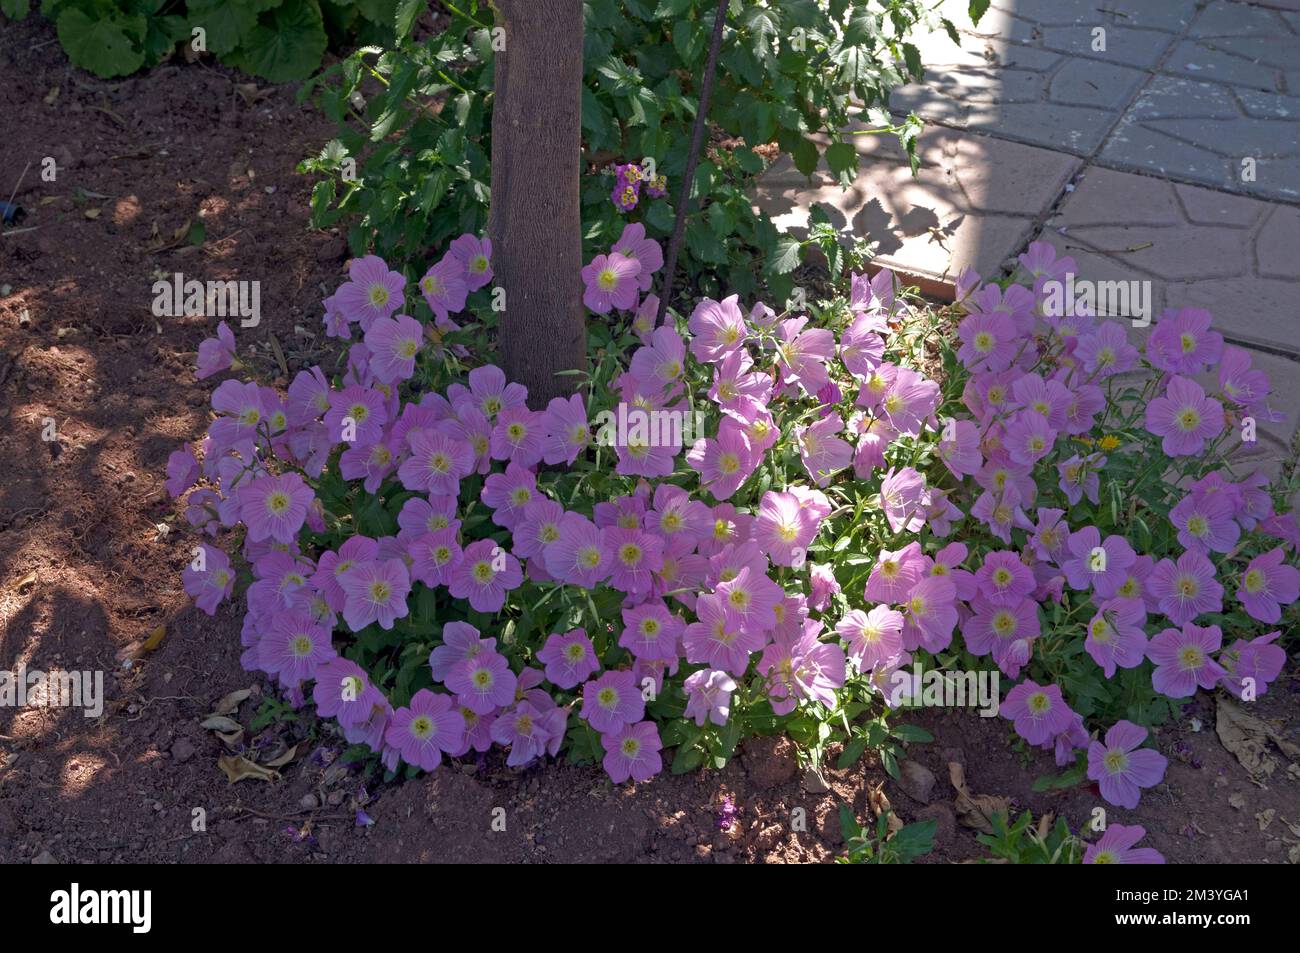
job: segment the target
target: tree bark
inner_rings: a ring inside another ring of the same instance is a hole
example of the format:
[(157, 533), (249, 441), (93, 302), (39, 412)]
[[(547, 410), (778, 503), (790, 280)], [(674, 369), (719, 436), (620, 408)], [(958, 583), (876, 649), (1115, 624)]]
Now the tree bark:
[(579, 376), (557, 372), (586, 368), (586, 347), (581, 275), (580, 139), (583, 37), (583, 0), (495, 0), (497, 26), (504, 27), (504, 48), (496, 53), (491, 156), (492, 163), (489, 226), (495, 282), (506, 293), (500, 324), (501, 359), (508, 378), (528, 387), (530, 408), (543, 409), (551, 398), (573, 392)]

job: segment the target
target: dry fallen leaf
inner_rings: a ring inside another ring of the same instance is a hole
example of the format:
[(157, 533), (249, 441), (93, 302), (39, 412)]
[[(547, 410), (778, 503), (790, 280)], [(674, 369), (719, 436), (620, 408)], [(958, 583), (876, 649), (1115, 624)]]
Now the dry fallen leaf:
[(867, 795), (867, 803), (874, 817), (879, 817), (888, 811), (888, 821), (887, 821), (890, 837), (904, 826), (902, 821), (892, 809), (892, 805), (884, 792), (883, 782), (874, 788), (868, 788)]
[(1248, 713), (1236, 703), (1223, 696), (1218, 701), (1216, 715), (1216, 733), (1224, 747), (1231, 752), (1248, 772), (1257, 779), (1271, 776), (1279, 761), (1268, 751), (1268, 741), (1272, 741), (1284, 754), (1293, 759), (1300, 756), (1300, 748), (1280, 735), (1264, 721)]
[(279, 772), (257, 764), (242, 756), (221, 755), (218, 759), (218, 765), (225, 774), (231, 784), (247, 779), (252, 779), (270, 782), (280, 780)]
[(1270, 808), (1255, 815), (1260, 831), (1265, 831), (1270, 825), (1277, 815), (1276, 809)]
[(1238, 792), (1234, 792), (1227, 800), (1229, 805), (1235, 809), (1240, 810), (1246, 806), (1246, 800), (1243, 795)]
[(955, 810), (959, 822), (983, 833), (993, 834), (994, 830), (991, 819), (994, 814), (1002, 814), (1005, 819), (1009, 809), (1009, 798), (991, 795), (972, 795), (966, 785), (964, 769), (958, 762), (948, 762), (951, 784), (957, 793), (954, 803)]
[(251, 695), (252, 689), (241, 689), (229, 693), (217, 702), (213, 709), (212, 714), (217, 715), (228, 715), (236, 711), (241, 703)]
[(102, 209), (95, 207), (84, 209), (83, 215), (87, 219), (94, 220), (101, 216)]
[(22, 593), (28, 587), (37, 581), (39, 575), (35, 572), (30, 572), (20, 580), (14, 588), (14, 592)]
[(213, 733), (225, 744), (231, 747), (239, 745), (244, 740), (244, 729), (240, 726), (237, 731), (225, 733), (218, 731)]
[(240, 730), (241, 726), (235, 721), (227, 716), (221, 715), (211, 715), (201, 722), (201, 727), (207, 730), (224, 733), (232, 733)]
[(273, 768), (277, 768), (285, 766), (299, 756), (300, 749), (304, 749), (307, 743), (304, 741), (296, 744), (287, 749), (281, 754), (275, 758), (267, 761), (266, 766)]

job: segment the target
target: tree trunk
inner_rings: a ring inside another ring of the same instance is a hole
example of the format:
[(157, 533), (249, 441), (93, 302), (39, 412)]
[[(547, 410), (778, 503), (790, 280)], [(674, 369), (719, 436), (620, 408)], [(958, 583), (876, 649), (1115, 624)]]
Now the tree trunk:
[(577, 375), (556, 373), (586, 367), (586, 348), (581, 275), (580, 140), (583, 34), (583, 0), (496, 0), (497, 25), (505, 28), (503, 48), (496, 53), (492, 130), (490, 232), (495, 283), (506, 292), (500, 327), (501, 358), (508, 378), (528, 386), (530, 407), (541, 410), (552, 397), (570, 394), (578, 383)]

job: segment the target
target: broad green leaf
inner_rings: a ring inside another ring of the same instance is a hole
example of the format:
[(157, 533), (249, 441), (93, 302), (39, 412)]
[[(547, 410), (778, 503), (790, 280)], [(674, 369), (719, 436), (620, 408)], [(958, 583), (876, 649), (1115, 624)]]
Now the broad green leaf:
[(115, 10), (100, 14), (93, 20), (79, 8), (68, 8), (60, 14), (57, 23), (57, 30), (60, 42), (73, 63), (101, 77), (112, 77), (132, 73), (143, 65), (145, 57), (143, 47), (147, 26), (144, 15), (131, 15)]
[(304, 79), (318, 67), (328, 43), (320, 10), (316, 0), (286, 0), (282, 5), (261, 17), (243, 45), (230, 56), (230, 62), (238, 68), (275, 82), (287, 82)]

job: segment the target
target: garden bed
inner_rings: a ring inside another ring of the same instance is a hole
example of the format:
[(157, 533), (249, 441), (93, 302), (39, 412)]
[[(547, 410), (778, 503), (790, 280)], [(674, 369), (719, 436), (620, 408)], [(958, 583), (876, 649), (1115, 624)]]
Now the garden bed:
[[(0, 346), (0, 399), (12, 424), (0, 437), (4, 474), (0, 505), (0, 668), (101, 668), (108, 672), (104, 717), (90, 720), (75, 711), (0, 711), (0, 861), (409, 860), (809, 861), (830, 859), (842, 847), (835, 805), (847, 801), (859, 818), (869, 816), (868, 793), (880, 785), (903, 820), (938, 819), (937, 849), (926, 861), (964, 860), (986, 855), (971, 831), (955, 824), (946, 764), (964, 761), (971, 792), (1013, 797), (1018, 808), (1063, 815), (1077, 831), (1097, 801), (1084, 786), (1058, 796), (1031, 792), (1032, 778), (1056, 772), (1049, 754), (1015, 751), (1006, 720), (929, 712), (909, 718), (935, 735), (933, 743), (910, 745), (909, 758), (937, 776), (927, 805), (902, 791), (870, 754), (849, 771), (828, 771), (829, 792), (810, 791), (787, 743), (753, 742), (724, 770), (614, 788), (598, 768), (544, 764), (518, 773), (494, 750), (472, 768), (444, 767), (425, 779), (370, 790), (310, 752), (282, 767), (282, 781), (229, 784), (216, 765), (223, 746), (198, 723), (231, 691), (269, 688), (239, 665), (240, 612), (228, 603), (211, 619), (191, 606), (179, 583), (189, 550), (173, 504), (162, 486), (167, 455), (206, 427), (209, 387), (193, 380), (194, 351), (211, 330), (201, 319), (156, 318), (149, 309), (155, 272), (261, 280), (263, 323), (241, 334), (241, 357), (274, 378), (273, 337), (292, 370), (331, 351), (321, 332), (319, 301), (341, 281), (346, 247), (338, 235), (307, 231), (309, 185), (293, 166), (330, 135), (330, 126), (281, 87), (263, 93), (230, 71), (201, 64), (171, 65), (120, 83), (99, 82), (68, 69), (47, 23), (9, 24), (0, 40), (0, 84), (13, 93), (2, 131), (10, 146), (0, 196), (32, 162), (16, 201), (30, 209), (21, 231), (0, 239)], [(1255, 784), (1215, 737), (1213, 713), (1202, 696), (1157, 738), (1171, 765), (1164, 781), (1123, 819), (1147, 827), (1149, 844), (1174, 862), (1285, 861), (1297, 840), (1288, 825), (1300, 822), (1285, 764), (1266, 786)], [(1288, 671), (1253, 711), (1294, 739), (1298, 725), (1294, 673)], [(303, 730), (290, 721), (272, 728), (266, 743), (293, 745)], [(59, 164), (56, 182), (40, 182), (41, 160), (51, 154)], [(808, 811), (807, 834), (786, 829), (796, 806)], [(229, 713), (248, 730), (257, 696)], [(725, 797), (738, 812), (729, 833), (718, 828)], [(507, 831), (490, 832), (493, 808), (506, 807)], [(56, 420), (57, 443), (40, 440), (45, 417)], [(207, 810), (207, 833), (191, 830), (192, 811)], [(358, 806), (375, 822), (358, 827)]]

